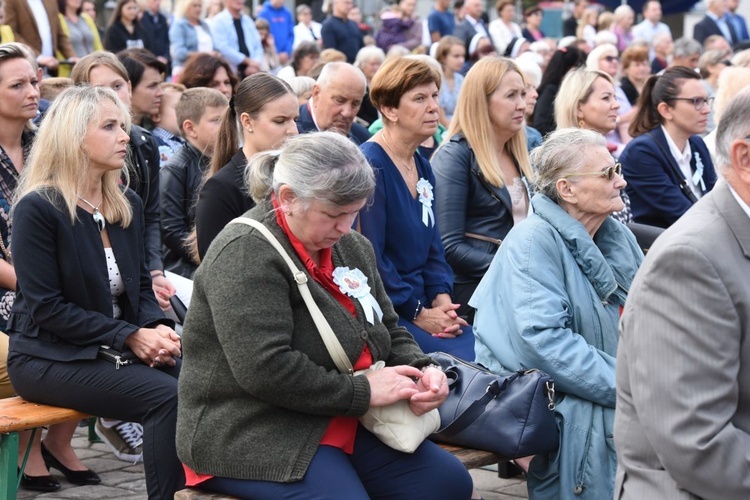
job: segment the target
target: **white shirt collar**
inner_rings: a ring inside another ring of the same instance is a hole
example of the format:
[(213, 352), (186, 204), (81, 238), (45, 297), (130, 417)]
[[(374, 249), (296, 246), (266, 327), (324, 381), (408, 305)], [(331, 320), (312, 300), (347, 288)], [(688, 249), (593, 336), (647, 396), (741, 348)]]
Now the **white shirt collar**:
[(663, 132), (666, 138), (670, 151), (674, 157), (678, 162), (687, 162), (689, 165), (690, 161), (692, 152), (691, 147), (689, 141), (686, 141), (685, 149), (681, 152), (669, 134), (664, 126), (661, 126)]
[(313, 99), (311, 96), (308, 102), (308, 108), (310, 112), (311, 116), (312, 119), (315, 126), (318, 131), (321, 131), (316, 118), (313, 105)]
[(728, 182), (727, 184), (731, 193), (742, 209), (746, 214), (749, 218), (750, 216), (750, 207), (738, 194), (732, 187)]

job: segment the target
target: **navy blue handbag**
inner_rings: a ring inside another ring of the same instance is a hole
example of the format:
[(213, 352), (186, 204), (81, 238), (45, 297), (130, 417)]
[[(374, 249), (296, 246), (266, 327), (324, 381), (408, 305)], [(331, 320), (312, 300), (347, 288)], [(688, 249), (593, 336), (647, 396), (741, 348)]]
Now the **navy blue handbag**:
[(552, 452), (559, 447), (559, 439), (554, 410), (554, 382), (550, 376), (538, 370), (525, 370), (501, 374), (496, 374), (477, 364), (467, 362), (443, 352), (433, 352), (428, 355), (439, 364), (447, 376), (449, 387), (449, 394), (446, 400), (439, 408), (441, 423), (440, 429), (430, 437), (435, 441), (497, 453), (506, 459), (512, 459)]

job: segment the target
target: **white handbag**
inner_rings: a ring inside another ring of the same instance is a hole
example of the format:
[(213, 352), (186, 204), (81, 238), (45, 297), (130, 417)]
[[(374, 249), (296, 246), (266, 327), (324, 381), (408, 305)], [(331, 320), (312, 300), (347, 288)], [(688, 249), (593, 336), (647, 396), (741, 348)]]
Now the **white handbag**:
[[(401, 400), (388, 406), (372, 407), (360, 419), (362, 425), (390, 447), (402, 452), (413, 453), (424, 440), (440, 428), (440, 416), (437, 408), (420, 416), (415, 415), (410, 408), (408, 400)], [(369, 371), (385, 368), (385, 361), (378, 361), (367, 369), (355, 372), (344, 350), (330, 326), (311, 295), (307, 283), (308, 279), (306, 274), (299, 270), (286, 251), (272, 233), (260, 222), (252, 219), (241, 217), (233, 220), (229, 223), (241, 223), (254, 227), (266, 238), (285, 260), (293, 275), (295, 281), (333, 361), (340, 372), (356, 376), (363, 375)]]

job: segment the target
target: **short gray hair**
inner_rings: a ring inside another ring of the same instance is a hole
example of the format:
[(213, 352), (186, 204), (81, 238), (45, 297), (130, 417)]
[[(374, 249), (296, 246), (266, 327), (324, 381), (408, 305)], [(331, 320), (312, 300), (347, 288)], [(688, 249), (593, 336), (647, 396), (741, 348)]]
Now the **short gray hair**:
[(328, 131), (303, 134), (289, 138), (280, 151), (269, 151), (258, 153), (251, 158), (246, 169), (245, 180), (249, 192), (256, 204), (266, 199), (272, 192), (277, 194), (281, 186), (286, 185), (290, 187), (297, 197), (305, 201), (318, 200), (334, 205), (343, 206), (369, 199), (375, 188), (375, 180), (374, 171), (358, 147), (343, 135)]
[(367, 85), (367, 81), (365, 76), (360, 69), (346, 62), (340, 62), (330, 62), (326, 64), (321, 71), (317, 79), (317, 85), (322, 88), (326, 88), (328, 86), (335, 80), (339, 73), (348, 69), (356, 73), (358, 77), (360, 77), (363, 87), (363, 96), (366, 91)]
[(536, 178), (533, 183), (535, 190), (547, 196), (559, 204), (560, 198), (556, 186), (557, 181), (572, 173), (578, 172), (584, 167), (587, 156), (584, 150), (594, 147), (606, 147), (606, 139), (602, 134), (589, 130), (577, 128), (563, 128), (553, 132), (546, 137), (542, 145), (533, 150), (530, 157), (536, 173)]
[(734, 141), (738, 139), (742, 139), (750, 136), (750, 122), (747, 118), (750, 114), (750, 88), (745, 88), (730, 101), (723, 113), (717, 130), (716, 139), (716, 154), (717, 164), (720, 169), (725, 170), (731, 168), (731, 146)]
[(696, 54), (701, 55), (703, 48), (701, 44), (692, 38), (684, 37), (677, 39), (674, 43), (673, 57), (681, 57), (681, 58)]
[(366, 46), (359, 50), (356, 56), (354, 63), (354, 67), (361, 69), (368, 62), (373, 59), (378, 59), (381, 63), (385, 61), (386, 56), (384, 51), (380, 48), (371, 44), (370, 46)]

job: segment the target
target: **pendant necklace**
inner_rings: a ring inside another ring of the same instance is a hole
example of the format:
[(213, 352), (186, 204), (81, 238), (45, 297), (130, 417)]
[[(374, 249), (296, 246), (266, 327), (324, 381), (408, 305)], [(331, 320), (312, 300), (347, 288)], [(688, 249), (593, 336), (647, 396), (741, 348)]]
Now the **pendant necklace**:
[(104, 217), (99, 210), (99, 206), (100, 206), (102, 202), (95, 206), (87, 200), (80, 196), (77, 198), (82, 201), (93, 209), (92, 217), (98, 228), (100, 233), (105, 228), (106, 222)]
[(409, 174), (413, 173), (416, 167), (410, 165), (405, 161), (398, 157), (393, 149), (389, 143), (385, 135), (384, 130), (382, 134), (383, 141), (395, 159), (399, 161), (406, 169)]

